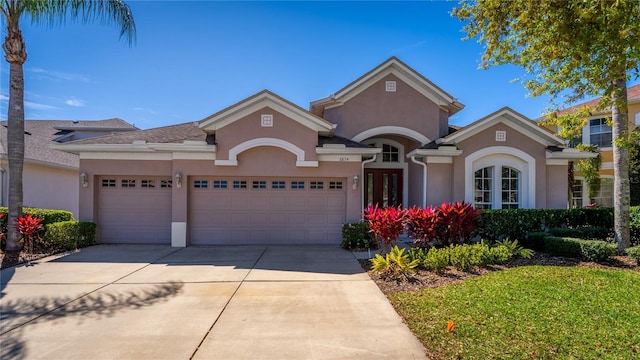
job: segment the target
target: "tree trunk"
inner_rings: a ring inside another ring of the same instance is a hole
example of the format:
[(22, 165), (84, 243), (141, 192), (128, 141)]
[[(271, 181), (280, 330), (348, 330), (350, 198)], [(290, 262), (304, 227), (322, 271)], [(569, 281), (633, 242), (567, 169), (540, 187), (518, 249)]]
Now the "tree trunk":
[[(25, 148), (24, 141), (24, 88), (23, 65), (27, 57), (24, 41), (19, 26), (19, 16), (7, 17), (7, 33), (3, 46), (5, 58), (10, 63), (9, 86), (9, 96), (7, 130), (9, 175), (8, 217), (6, 251), (18, 251), (20, 247), (19, 241), (20, 237), (16, 220), (22, 215), (23, 197), (23, 185), (22, 180)], [(15, 10), (15, 2), (11, 9)]]
[(19, 249), (19, 243), (20, 235), (17, 226), (17, 219), (22, 215), (23, 197), (23, 187), (22, 180), (24, 157), (24, 92), (23, 69), (22, 64), (10, 63), (10, 80), (7, 135), (8, 147), (9, 177), (9, 190), (8, 203), (9, 207), (7, 231), (8, 229), (6, 251), (14, 251)]
[[(624, 250), (630, 246), (630, 192), (629, 169), (629, 151), (627, 146), (618, 143), (614, 140), (613, 147), (614, 173), (614, 238), (618, 245), (618, 254), (624, 255)], [(624, 139), (628, 137), (628, 119), (626, 82), (618, 79), (615, 83), (615, 89), (612, 95), (612, 133), (613, 139)]]

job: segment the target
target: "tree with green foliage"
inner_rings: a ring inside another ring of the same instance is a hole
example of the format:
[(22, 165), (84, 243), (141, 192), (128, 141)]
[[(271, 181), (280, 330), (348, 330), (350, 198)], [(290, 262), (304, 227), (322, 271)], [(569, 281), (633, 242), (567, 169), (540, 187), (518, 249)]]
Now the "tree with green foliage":
[(5, 59), (10, 65), (8, 114), (7, 131), (9, 174), (8, 224), (6, 250), (15, 251), (19, 249), (19, 233), (16, 220), (22, 215), (23, 197), (23, 191), (22, 178), (25, 148), (24, 139), (24, 80), (23, 65), (27, 59), (26, 45), (21, 32), (20, 20), (27, 19), (36, 24), (54, 25), (64, 22), (68, 19), (86, 22), (99, 20), (103, 23), (115, 24), (120, 30), (120, 37), (127, 39), (130, 45), (135, 39), (135, 24), (130, 8), (124, 1), (113, 0), (0, 0), (0, 9), (2, 22), (6, 27), (6, 36), (2, 46), (5, 53)]
[[(467, 34), (467, 39), (477, 38), (485, 46), (482, 58), (482, 67), (486, 68), (494, 65), (511, 64), (523, 67), (525, 71), (522, 81), (532, 96), (550, 95), (554, 109), (560, 108), (557, 104), (567, 105), (588, 97), (602, 97), (596, 110), (610, 110), (612, 127), (614, 163), (614, 205), (615, 209), (614, 232), (619, 254), (630, 245), (629, 226), (629, 148), (630, 143), (626, 89), (628, 80), (640, 76), (640, 0), (590, 0), (578, 1), (556, 0), (461, 0), (460, 5), (453, 10), (452, 14), (466, 23), (463, 29)], [(556, 112), (550, 118), (565, 131), (580, 129), (585, 125), (586, 117), (573, 116)]]

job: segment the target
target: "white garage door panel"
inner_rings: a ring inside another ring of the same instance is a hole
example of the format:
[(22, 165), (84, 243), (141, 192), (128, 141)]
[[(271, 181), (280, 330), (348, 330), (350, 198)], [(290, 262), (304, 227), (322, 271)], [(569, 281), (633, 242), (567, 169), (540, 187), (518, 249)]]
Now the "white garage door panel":
[[(190, 201), (189, 225), (190, 226), (190, 244), (339, 244), (341, 237), (341, 225), (345, 221), (346, 201), (346, 191), (343, 187), (344, 179), (311, 178), (307, 179), (269, 178), (245, 178), (241, 179), (206, 177), (194, 177), (189, 179)], [(234, 180), (246, 180), (246, 188), (233, 188)], [(252, 188), (253, 181), (263, 181), (265, 188)], [(285, 189), (272, 187), (272, 181), (284, 182)], [(215, 180), (218, 185), (226, 181), (226, 188), (212, 188)], [(315, 189), (310, 187), (313, 180)], [(195, 188), (196, 180), (200, 188)]]
[(99, 187), (99, 207), (98, 226), (100, 243), (156, 243), (171, 244), (171, 187), (161, 187), (161, 180), (170, 181), (170, 178), (148, 177), (126, 177), (106, 176), (99, 179), (97, 186)]

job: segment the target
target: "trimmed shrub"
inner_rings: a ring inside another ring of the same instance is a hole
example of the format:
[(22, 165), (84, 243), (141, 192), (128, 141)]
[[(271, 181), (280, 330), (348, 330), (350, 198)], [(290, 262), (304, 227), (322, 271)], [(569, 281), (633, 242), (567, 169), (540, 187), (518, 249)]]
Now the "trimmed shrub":
[(530, 249), (538, 251), (545, 251), (545, 238), (550, 235), (545, 232), (529, 232), (526, 236), (522, 242), (523, 246)]
[(545, 238), (545, 251), (551, 255), (581, 258), (591, 261), (602, 262), (609, 260), (612, 256), (616, 254), (617, 246), (614, 244), (599, 240), (586, 240), (573, 238), (549, 236)]
[(67, 250), (71, 250), (88, 246), (95, 244), (96, 224), (92, 222), (70, 221), (51, 223), (46, 226), (45, 242), (59, 246)]
[(603, 262), (608, 260), (617, 253), (617, 246), (613, 244), (604, 241), (596, 240), (581, 240), (580, 242), (581, 256), (586, 259), (591, 261), (598, 262)]
[[(64, 221), (69, 221), (73, 220), (73, 214), (69, 211), (65, 210), (47, 209), (33, 208), (29, 208), (25, 207), (23, 210), (23, 214), (26, 215), (30, 214), (43, 219), (42, 224), (45, 226), (52, 223)], [(0, 213), (7, 214), (9, 208), (5, 207), (0, 207)], [(6, 214), (5, 219), (4, 229), (6, 230)]]
[(496, 245), (498, 246), (491, 247), (489, 253), (490, 264), (504, 264), (512, 258), (512, 252), (507, 246), (503, 245)]
[(586, 227), (572, 228), (553, 228), (549, 229), (549, 233), (553, 236), (560, 237), (567, 237), (578, 238), (588, 240), (605, 240), (610, 237), (611, 233), (609, 229), (601, 227), (585, 226)]
[(356, 223), (345, 223), (342, 227), (342, 241), (341, 245), (343, 249), (352, 250), (377, 249), (378, 245), (372, 233), (367, 222), (358, 222)]
[(544, 238), (545, 252), (551, 255), (557, 256), (576, 257), (580, 257), (580, 252), (581, 254), (579, 239), (571, 238), (565, 238), (552, 236), (548, 236)]
[(479, 217), (477, 234), (483, 238), (494, 240), (507, 238), (524, 240), (528, 233), (545, 231), (551, 228), (579, 228), (588, 226), (605, 228), (610, 231), (613, 227), (613, 208), (580, 208), (578, 209), (513, 209), (483, 210)]
[(630, 229), (631, 247), (640, 246), (640, 206), (635, 206), (630, 208)]
[(636, 247), (632, 247), (628, 248), (625, 250), (627, 254), (628, 255), (633, 259), (635, 260), (638, 265), (640, 265), (640, 246), (634, 246)]
[(425, 258), (422, 263), (425, 268), (429, 270), (433, 271), (438, 274), (442, 274), (446, 269), (449, 265), (449, 252), (447, 248), (431, 248), (427, 253)]

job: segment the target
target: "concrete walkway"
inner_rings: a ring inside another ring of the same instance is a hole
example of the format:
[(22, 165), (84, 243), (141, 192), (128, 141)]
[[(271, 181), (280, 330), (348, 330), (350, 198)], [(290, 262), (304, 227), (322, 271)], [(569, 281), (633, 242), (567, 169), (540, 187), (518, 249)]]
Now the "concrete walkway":
[(351, 253), (335, 247), (309, 246), (236, 246), (175, 248), (150, 245), (99, 245), (59, 258), (3, 270), (0, 274), (0, 359), (323, 359), (426, 359), (424, 350), (374, 283), (361, 268)]

